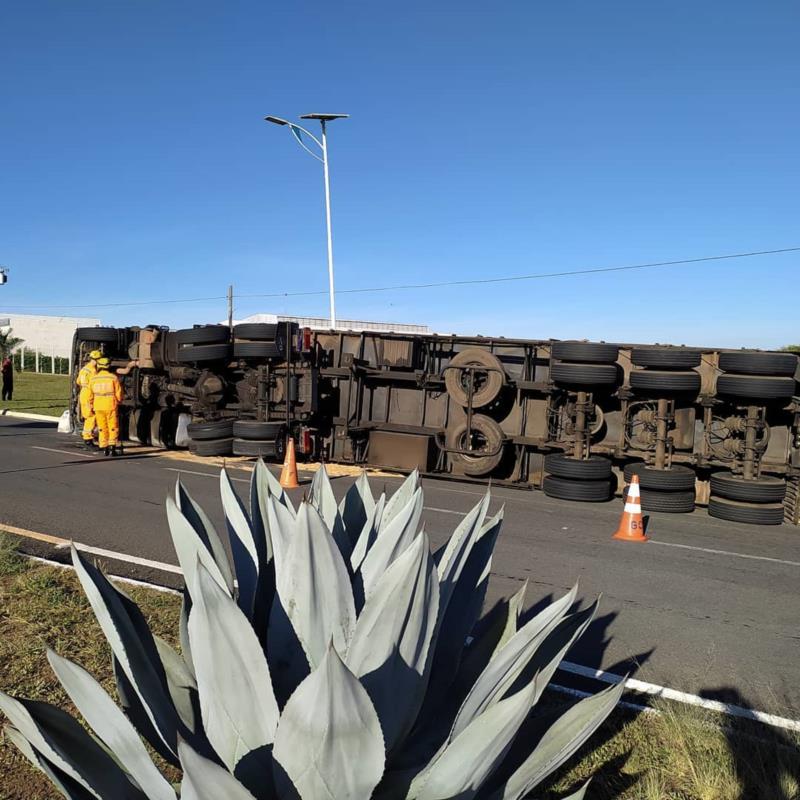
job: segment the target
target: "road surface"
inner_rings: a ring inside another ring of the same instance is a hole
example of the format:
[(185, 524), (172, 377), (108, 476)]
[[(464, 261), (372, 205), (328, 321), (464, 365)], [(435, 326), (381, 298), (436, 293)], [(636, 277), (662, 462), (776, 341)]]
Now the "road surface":
[[(742, 526), (709, 518), (703, 509), (691, 515), (653, 515), (649, 522), (650, 543), (630, 544), (611, 540), (621, 512), (620, 500), (605, 505), (568, 503), (547, 498), (540, 492), (500, 488), (492, 490), (493, 510), (505, 503), (505, 521), (495, 554), (489, 600), (513, 593), (527, 579), (529, 605), (563, 593), (579, 578), (580, 596), (589, 601), (602, 591), (601, 615), (569, 657), (570, 661), (623, 674), (631, 670), (642, 680), (709, 697), (719, 697), (785, 716), (800, 717), (800, 528)], [(50, 424), (2, 417), (0, 427), (0, 523), (168, 564), (177, 564), (166, 525), (164, 502), (178, 475), (223, 531), (216, 466), (159, 451), (134, 453), (118, 460), (96, 457), (76, 447), (75, 438), (57, 434)], [(424, 480), (426, 529), (437, 546), (482, 495), (481, 488), (472, 484)], [(107, 565), (113, 573), (170, 583), (177, 576), (114, 560)], [(397, 488), (400, 477), (369, 478), (375, 491)], [(240, 468), (230, 470), (236, 488), (246, 495), (249, 473)], [(353, 478), (333, 479), (336, 496), (344, 494)], [(41, 544), (23, 539), (24, 549), (41, 553)], [(292, 493), (296, 502), (302, 495), (302, 489)]]

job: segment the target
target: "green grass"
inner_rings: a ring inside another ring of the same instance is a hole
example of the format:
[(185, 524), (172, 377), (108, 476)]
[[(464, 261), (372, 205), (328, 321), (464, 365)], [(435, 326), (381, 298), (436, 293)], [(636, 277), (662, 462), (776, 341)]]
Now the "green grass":
[[(659, 714), (638, 714), (619, 708), (573, 759), (535, 796), (541, 800), (556, 800), (594, 775), (587, 799), (596, 800), (800, 800), (800, 736), (761, 728), (724, 728), (720, 725), (731, 721), (714, 714), (685, 706), (658, 704)], [(52, 673), (44, 655), (46, 645), (84, 666), (115, 696), (109, 649), (73, 573), (24, 560), (14, 549), (14, 538), (0, 533), (0, 688), (12, 694), (51, 702), (76, 714)], [(60, 795), (0, 735), (0, 800), (56, 800)], [(153, 631), (175, 646), (180, 604), (178, 597), (128, 585), (123, 588), (139, 604)], [(569, 701), (561, 694), (547, 693), (538, 707), (544, 714)], [(174, 770), (168, 776), (177, 780)]]
[(0, 407), (13, 411), (33, 413), (57, 417), (68, 407), (70, 394), (70, 377), (65, 375), (54, 375), (19, 372), (14, 373), (14, 385), (13, 400), (0, 402)]

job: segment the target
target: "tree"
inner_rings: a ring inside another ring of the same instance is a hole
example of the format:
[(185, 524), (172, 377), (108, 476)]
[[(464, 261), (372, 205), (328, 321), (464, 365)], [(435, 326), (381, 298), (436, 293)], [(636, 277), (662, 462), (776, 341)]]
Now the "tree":
[(24, 343), (24, 339), (13, 336), (13, 330), (9, 328), (5, 331), (0, 330), (0, 356), (4, 358), (7, 356), (20, 345)]
[(788, 345), (780, 348), (781, 351), (789, 352), (793, 352), (800, 353), (800, 344), (791, 344), (793, 345)]

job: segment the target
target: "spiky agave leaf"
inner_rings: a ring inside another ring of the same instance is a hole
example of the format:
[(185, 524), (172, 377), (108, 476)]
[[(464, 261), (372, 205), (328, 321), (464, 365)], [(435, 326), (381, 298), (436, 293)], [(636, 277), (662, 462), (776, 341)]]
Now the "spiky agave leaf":
[(0, 698), (13, 724), (8, 736), (67, 798), (78, 800), (172, 800), (175, 790), (157, 774), (136, 733), (184, 772), (180, 800), (272, 800), (276, 798), (382, 800), (520, 799), (563, 763), (592, 733), (618, 701), (620, 686), (575, 705), (544, 732), (530, 713), (566, 652), (593, 619), (597, 604), (569, 614), (577, 589), (518, 625), (525, 587), (479, 621), (503, 510), (490, 519), (488, 494), (467, 514), (435, 558), (420, 525), (423, 500), (418, 474), (412, 473), (392, 497), (375, 499), (363, 474), (338, 506), (323, 467), (315, 480), (311, 500), (297, 510), (262, 462), (253, 471), (248, 512), (223, 472), (220, 489), (235, 561), (232, 566), (207, 516), (179, 483), (167, 506), (170, 528), (187, 583), (180, 619), (181, 654), (152, 634), (137, 606), (74, 550), (75, 568), (112, 650), (123, 714), (83, 670), (51, 653), (54, 668), (97, 736), (97, 742), (65, 714), (46, 705)]

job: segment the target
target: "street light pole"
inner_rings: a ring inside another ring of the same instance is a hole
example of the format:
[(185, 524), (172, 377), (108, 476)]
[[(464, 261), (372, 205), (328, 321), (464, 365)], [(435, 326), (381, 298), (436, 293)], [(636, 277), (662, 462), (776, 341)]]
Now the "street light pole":
[[(347, 114), (328, 114), (316, 113), (301, 115), (301, 119), (314, 119), (319, 121), (321, 125), (321, 140), (316, 138), (311, 132), (301, 126), (279, 117), (271, 116), (264, 117), (266, 121), (283, 126), (288, 126), (300, 146), (313, 156), (322, 162), (325, 194), (327, 246), (330, 311), (330, 326), (336, 329), (335, 291), (330, 192), (330, 185), (326, 123), (336, 119), (348, 118)], [(319, 149), (321, 156), (317, 154), (304, 143), (301, 133), (309, 137)]]

